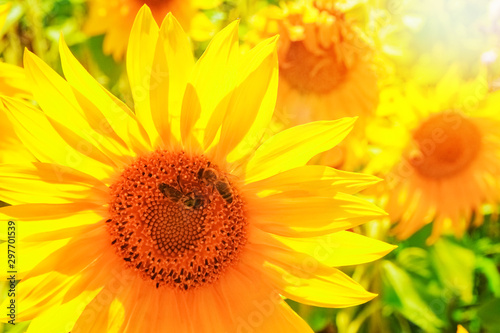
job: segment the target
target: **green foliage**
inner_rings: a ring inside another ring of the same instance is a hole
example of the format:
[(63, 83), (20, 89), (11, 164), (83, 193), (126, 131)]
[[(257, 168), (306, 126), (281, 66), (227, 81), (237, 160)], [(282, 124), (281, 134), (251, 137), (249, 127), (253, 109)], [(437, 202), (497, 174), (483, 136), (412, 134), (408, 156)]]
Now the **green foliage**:
[[(384, 285), (383, 294), (390, 296), (384, 300), (387, 306), (400, 313), (406, 318), (416, 324), (427, 332), (439, 332), (445, 323), (435, 314), (433, 303), (428, 303), (424, 300), (425, 296), (419, 293), (422, 287), (418, 280), (413, 280), (410, 274), (393, 263), (384, 260), (382, 264), (383, 270)], [(441, 311), (441, 306), (436, 310)]]

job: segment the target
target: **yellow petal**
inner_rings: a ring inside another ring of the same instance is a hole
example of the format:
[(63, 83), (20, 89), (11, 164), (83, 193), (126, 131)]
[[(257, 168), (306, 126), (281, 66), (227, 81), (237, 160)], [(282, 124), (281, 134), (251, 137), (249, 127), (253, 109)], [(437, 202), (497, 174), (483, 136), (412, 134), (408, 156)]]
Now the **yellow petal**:
[(252, 158), (249, 162), (246, 169), (246, 181), (247, 183), (263, 179), (287, 170), (304, 165), (314, 156), (330, 149), (337, 145), (348, 133), (352, 128), (356, 118), (342, 118), (342, 119), (331, 121), (321, 121), (309, 123), (291, 128), (283, 131), (275, 135), (262, 144), (257, 150)]
[(339, 170), (325, 166), (307, 165), (289, 170), (259, 181), (244, 185), (244, 189), (258, 193), (262, 191), (272, 191), (276, 192), (289, 191), (307, 191), (319, 195), (327, 195), (337, 191), (349, 194), (353, 194), (365, 189), (370, 186), (379, 182), (381, 179), (371, 175), (344, 171)]
[(76, 321), (81, 314), (83, 306), (82, 300), (91, 300), (98, 294), (99, 289), (91, 291), (84, 291), (83, 295), (68, 302), (65, 302), (57, 306), (51, 307), (44, 312), (32, 319), (28, 327), (27, 333), (43, 333), (47, 332), (56, 333), (66, 333), (71, 332)]
[[(72, 140), (73, 147), (66, 142), (54, 128), (45, 115), (45, 114), (26, 103), (19, 100), (2, 96), (0, 98), (7, 112), (7, 115), (17, 135), (22, 142), (40, 162), (55, 163), (72, 168), (76, 168), (99, 179), (107, 179), (114, 172), (112, 167), (98, 160), (101, 159), (109, 159), (104, 155), (100, 154), (99, 150), (85, 140), (81, 139), (79, 140), (77, 136), (68, 136), (67, 138)], [(71, 132), (65, 132), (65, 134), (71, 135)], [(65, 129), (60, 126), (61, 131)], [(51, 150), (46, 148), (51, 146)], [(95, 158), (88, 157), (93, 155)]]
[[(114, 316), (120, 316), (119, 304), (118, 301), (123, 304), (125, 299), (133, 299), (138, 306), (137, 300), (145, 300), (144, 294), (139, 293), (144, 290), (141, 287), (144, 282), (139, 276), (132, 277), (130, 274), (125, 273), (121, 274), (117, 271), (110, 281), (92, 301), (87, 304), (74, 326), (73, 331), (82, 333), (105, 332), (126, 332), (125, 327), (137, 325), (137, 323), (118, 322)], [(134, 311), (131, 313), (143, 312), (149, 308), (147, 302), (140, 302), (145, 306), (136, 307), (132, 304), (129, 305)]]
[[(108, 317), (108, 326), (105, 332), (119, 332), (120, 326), (121, 328), (127, 318), (126, 315), (126, 310), (123, 305), (118, 299), (114, 299), (110, 306)], [(144, 324), (143, 327), (147, 327)]]
[[(238, 21), (235, 21), (218, 33), (212, 40), (204, 53), (194, 66), (190, 82), (195, 89), (199, 100), (199, 111), (188, 109), (192, 106), (184, 102), (181, 118), (181, 124), (183, 140), (187, 140), (187, 135), (193, 133), (199, 142), (203, 142), (205, 128), (216, 107), (220, 106), (220, 101), (225, 101), (224, 97), (231, 93), (235, 84), (236, 70), (236, 66), (239, 55), (238, 38)], [(211, 141), (205, 143), (205, 147), (209, 145)], [(189, 95), (185, 94), (185, 102)], [(224, 107), (224, 109), (227, 105), (227, 100)], [(212, 140), (215, 133), (212, 133)]]
[(345, 230), (387, 214), (381, 209), (373, 204), (354, 196), (338, 192), (329, 197), (316, 196), (301, 192), (284, 192), (279, 194), (275, 194), (261, 198), (248, 198), (248, 207), (252, 217), (254, 225), (261, 229), (274, 234), (291, 237), (307, 237)]
[(29, 233), (25, 231), (20, 238), (23, 242), (50, 242), (73, 237), (80, 235), (85, 232), (88, 232), (92, 228), (98, 228), (99, 225), (103, 224), (105, 219), (101, 214), (97, 214), (91, 211), (85, 211), (81, 212), (77, 212), (68, 217), (43, 219), (39, 221), (28, 221), (18, 220), (17, 223), (22, 229), (30, 229)]
[(190, 153), (196, 153), (195, 148), (201, 153), (201, 147), (198, 140), (195, 138), (192, 127), (201, 113), (202, 109), (199, 98), (198, 93), (192, 84), (188, 82), (184, 96), (182, 107), (181, 116), (180, 133), (181, 131), (182, 144), (185, 150), (186, 150)]
[[(16, 266), (17, 278), (21, 280), (41, 261), (48, 257), (48, 256), (68, 243), (69, 239), (54, 240), (47, 242), (25, 242), (19, 238), (16, 247), (16, 254), (19, 258), (23, 258), (25, 259)], [(4, 263), (2, 272), (8, 272), (9, 270), (7, 257), (8, 253), (8, 242), (3, 242), (0, 246), (0, 259), (2, 259)], [(29, 225), (27, 228), (22, 228), (23, 232), (29, 229)], [(22, 234), (17, 237), (21, 238)]]
[[(71, 300), (78, 296), (81, 290), (95, 290), (111, 284), (116, 288), (117, 284), (124, 283), (130, 276), (126, 270), (123, 270), (123, 263), (116, 255), (115, 250), (111, 247), (107, 246), (102, 251), (89, 266), (85, 267), (81, 273), (79, 278), (66, 293), (64, 296), (63, 301)], [(96, 239), (99, 243), (100, 239)], [(106, 270), (102, 268), (106, 266)]]
[[(116, 284), (118, 279), (117, 275), (124, 275), (117, 263), (116, 257), (111, 249), (107, 249), (96, 256), (94, 251), (85, 255), (84, 251), (77, 251), (75, 259), (73, 263), (68, 262), (65, 269), (59, 261), (55, 270), (45, 274), (24, 277), (18, 289), (18, 301), (23, 303), (20, 313), (24, 320), (39, 316), (50, 308), (55, 308), (72, 301), (76, 299), (80, 301), (80, 306), (77, 310), (80, 314), (87, 303), (91, 301), (96, 292), (98, 292), (107, 284)], [(71, 249), (70, 252), (66, 251), (66, 257), (72, 257)], [(92, 248), (88, 243), (82, 247)], [(88, 242), (96, 239), (87, 239)], [(48, 262), (54, 259), (49, 257)], [(86, 301), (81, 300), (82, 295)], [(90, 255), (94, 256), (93, 261)], [(62, 249), (58, 251), (64, 251), (64, 247)], [(34, 270), (39, 269), (38, 266)], [(102, 267), (106, 267), (105, 271)]]
[(146, 130), (153, 144), (158, 141), (158, 133), (153, 121), (150, 104), (150, 84), (152, 68), (156, 45), (159, 34), (159, 28), (153, 17), (150, 9), (145, 4), (138, 13), (132, 27), (127, 52), (126, 63), (128, 76), (134, 101), (136, 115), (139, 120)]
[[(196, 325), (192, 325), (191, 330), (195, 330), (196, 326), (207, 327), (209, 332), (312, 332), (306, 323), (297, 315), (287, 307), (283, 298), (279, 293), (279, 289), (273, 287), (263, 279), (260, 273), (251, 267), (244, 264), (242, 259), (242, 264), (235, 269), (228, 271), (214, 288), (208, 288), (198, 293), (194, 293), (185, 298), (185, 304), (178, 305), (181, 310), (179, 316), (185, 316), (188, 312)], [(171, 331), (183, 331), (176, 327), (171, 327)], [(206, 312), (207, 307), (212, 307), (214, 311)], [(238, 293), (233, 292), (238, 289)], [(165, 329), (163, 331), (170, 331)]]
[[(132, 157), (136, 156), (138, 153), (146, 151), (144, 141), (133, 135), (127, 134), (122, 138), (114, 131), (110, 122), (103, 115), (94, 102), (93, 102), (73, 87), (71, 87), (75, 98), (80, 106), (82, 110), (84, 110), (87, 122), (96, 132), (84, 132), (85, 135), (89, 135), (96, 140), (96, 145), (105, 155), (111, 159), (118, 168), (123, 167), (129, 163)], [(55, 129), (59, 127), (53, 125)], [(134, 127), (130, 125), (128, 128)], [(116, 119), (113, 121), (116, 123)]]
[[(395, 248), (396, 246), (352, 232), (346, 231), (340, 231), (334, 233), (311, 237), (292, 238), (273, 235), (272, 237), (275, 242), (272, 241), (262, 245), (275, 246), (270, 248), (277, 255), (281, 252), (286, 252), (293, 251), (309, 255), (325, 265), (331, 267), (335, 267), (362, 264), (376, 260), (384, 256)], [(277, 241), (285, 248), (279, 251), (279, 247), (275, 247)], [(267, 253), (265, 249), (262, 253)]]
[[(160, 307), (160, 299), (163, 295), (148, 288), (144, 285), (144, 281), (139, 280), (134, 289), (127, 285), (122, 292), (118, 294), (115, 301), (110, 304), (108, 324), (108, 330), (105, 332), (123, 332), (125, 327), (127, 332), (162, 332), (175, 331), (177, 330), (165, 329), (161, 330), (154, 327), (159, 325), (159, 321), (167, 320), (165, 314), (165, 310), (173, 310), (170, 308)], [(127, 309), (127, 316), (128, 324), (113, 318), (113, 315), (119, 317), (122, 307)], [(169, 297), (171, 304), (176, 304), (175, 296), (171, 295), (174, 297)], [(145, 306), (137, 307), (136, 305), (139, 298)], [(149, 317), (163, 318), (160, 320), (148, 320)], [(94, 332), (93, 329), (88, 332)]]
[[(277, 95), (278, 77), (278, 63), (276, 49), (277, 36), (264, 41), (243, 56), (238, 71), (237, 86), (232, 96), (222, 124), (220, 141), (217, 147), (217, 156), (226, 157), (230, 163), (251, 152), (264, 135), (273, 113)], [(230, 154), (234, 149), (238, 150), (234, 154)]]
[[(101, 145), (110, 141), (107, 147), (108, 150), (113, 149), (109, 146), (115, 146), (120, 155), (134, 155), (127, 150), (133, 151), (138, 154), (151, 150), (149, 139), (144, 129), (135, 116), (124, 103), (120, 101), (99, 84), (83, 67), (71, 53), (61, 35), (59, 46), (63, 71), (69, 85), (56, 75), (47, 76), (52, 80), (57, 79), (56, 90), (62, 90), (64, 95), (67, 97), (74, 95), (77, 103), (77, 111), (83, 113), (84, 117), (83, 121), (87, 121), (95, 132), (96, 137)], [(29, 61), (30, 64), (38, 64), (41, 71), (46, 72), (51, 70), (37, 59), (32, 57), (34, 61)], [(64, 92), (66, 86), (71, 86), (74, 93), (68, 91)], [(50, 109), (47, 111), (44, 112), (52, 111), (49, 115), (56, 113)], [(123, 146), (120, 150), (119, 144)], [(64, 105), (59, 105), (60, 109)]]
[(268, 278), (270, 278), (275, 285), (282, 290), (282, 294), (287, 297), (298, 302), (315, 306), (341, 308), (362, 304), (376, 297), (377, 295), (366, 291), (357, 283), (339, 270), (333, 269), (331, 275), (320, 276), (312, 274), (302, 267), (294, 265), (283, 265), (283, 267), (272, 264), (265, 264), (264, 271)]
[(322, 264), (313, 257), (297, 255), (297, 253), (292, 251), (285, 253), (281, 253), (277, 256), (269, 256), (270, 253), (261, 253), (260, 246), (249, 243), (248, 248), (249, 252), (247, 260), (255, 269), (262, 272), (267, 279), (279, 290), (281, 294), (293, 300), (306, 304), (323, 307), (334, 307), (338, 308), (351, 306), (360, 304), (369, 301), (377, 295), (368, 292), (360, 285), (345, 274), (334, 268), (327, 267)]
[[(269, 317), (263, 323), (261, 332), (265, 332), (302, 333), (313, 333), (313, 331), (309, 325), (294, 311), (290, 307), (287, 303), (281, 302), (275, 309)], [(255, 325), (254, 321), (249, 321), (247, 322)], [(263, 311), (264, 308), (260, 307), (258, 311)], [(247, 328), (245, 326), (240, 326)]]
[(84, 115), (83, 111), (74, 97), (70, 86), (46, 64), (31, 52), (26, 51), (24, 57), (24, 64), (27, 77), (33, 89), (34, 96), (46, 115), (54, 120), (52, 126), (57, 126), (56, 130), (61, 136), (66, 135), (65, 140), (73, 141), (73, 144), (81, 145), (84, 141), (89, 153), (92, 154), (92, 158), (96, 159), (105, 164), (114, 165), (113, 161), (105, 156), (97, 147), (98, 143), (96, 138), (100, 137), (90, 126)]
[[(61, 274), (54, 272), (36, 278), (24, 280), (16, 285), (17, 302), (17, 313), (16, 320), (21, 321), (30, 320), (39, 315), (45, 310), (61, 302), (64, 292), (76, 277), (66, 277)], [(5, 300), (2, 305), (4, 308)], [(8, 302), (9, 298), (6, 299)]]
[(93, 202), (101, 205), (107, 201), (108, 195), (108, 190), (106, 185), (93, 177), (85, 174), (74, 169), (53, 164), (36, 162), (31, 165), (0, 165), (0, 176), (2, 179), (0, 186), (0, 199), (11, 204), (30, 203), (68, 203), (82, 201)]
[(3, 215), (17, 219), (23, 219), (27, 221), (40, 219), (40, 220), (65, 217), (66, 216), (74, 214), (77, 212), (88, 210), (100, 210), (103, 204), (98, 204), (87, 202), (78, 202), (76, 203), (54, 204), (25, 204), (1, 207), (0, 210), (0, 216)]
[(32, 97), (29, 85), (28, 85), (25, 73), (23, 68), (6, 63), (0, 62), (0, 91), (2, 95), (13, 97), (26, 98), (30, 98)]
[[(40, 316), (50, 309), (57, 308), (66, 303), (62, 300), (65, 294), (81, 277), (80, 275), (70, 276), (65, 276), (56, 272), (52, 272), (45, 275), (25, 280), (19, 283), (16, 288), (17, 294), (17, 313), (16, 320), (21, 321), (31, 320)], [(79, 314), (82, 311), (84, 306), (90, 301), (99, 290), (88, 290), (82, 289), (78, 295), (73, 300), (76, 306), (70, 307)], [(5, 301), (9, 301), (8, 297)]]
[(150, 82), (151, 111), (153, 120), (162, 140), (165, 145), (174, 145), (176, 141), (180, 140), (180, 115), (183, 96), (194, 62), (191, 47), (188, 38), (177, 20), (169, 13), (165, 18), (161, 26), (155, 53)]
[[(72, 87), (35, 55), (27, 51), (24, 58), (27, 76), (33, 88), (34, 96), (46, 114), (50, 123), (63, 139), (75, 149), (104, 164), (116, 167), (117, 156), (124, 155), (120, 150), (116, 150), (117, 144), (111, 139), (112, 133), (112, 126), (119, 122), (116, 118), (107, 120), (96, 107), (82, 108), (73, 92), (78, 93), (78, 91), (73, 91)], [(89, 87), (93, 82), (104, 95), (101, 88), (80, 65), (73, 57), (74, 63), (68, 68), (81, 68), (80, 74), (87, 75), (77, 75), (74, 81), (84, 85), (86, 78)], [(63, 66), (66, 70), (66, 64), (69, 59), (62, 49), (61, 53)], [(109, 100), (103, 108), (111, 110), (113, 105)], [(92, 97), (95, 101), (99, 101), (100, 97), (97, 93), (92, 92)], [(67, 73), (73, 73), (67, 69)], [(67, 53), (72, 57), (68, 50)], [(121, 123), (126, 122), (122, 119)], [(68, 74), (69, 78), (73, 76)]]
[(109, 245), (108, 238), (109, 237), (104, 223), (88, 225), (81, 233), (74, 237), (63, 247), (55, 251), (41, 261), (27, 274), (26, 279), (46, 274), (52, 272), (58, 272), (68, 276), (74, 276), (86, 268), (108, 251), (112, 250)]

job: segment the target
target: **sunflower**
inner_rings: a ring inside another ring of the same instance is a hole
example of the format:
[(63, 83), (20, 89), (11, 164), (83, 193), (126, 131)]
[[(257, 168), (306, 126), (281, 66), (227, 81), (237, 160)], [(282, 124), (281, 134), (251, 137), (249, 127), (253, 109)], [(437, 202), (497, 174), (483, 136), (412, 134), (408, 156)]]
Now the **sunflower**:
[[(4, 111), (0, 113), (0, 163), (12, 162), (31, 161), (33, 160), (33, 156), (28, 150), (24, 148), (10, 125)], [(23, 68), (5, 63), (0, 62), (0, 95), (10, 96), (16, 98), (31, 98), (31, 93), (27, 91), (28, 87), (26, 77), (24, 73)]]
[(280, 37), (278, 50), (280, 77), (276, 119), (289, 127), (316, 120), (329, 120), (349, 116), (360, 116), (353, 132), (348, 138), (348, 143), (331, 151), (321, 159), (322, 163), (351, 169), (356, 165), (361, 164), (364, 153), (363, 149), (364, 125), (366, 118), (374, 112), (378, 101), (377, 79), (374, 70), (373, 53), (361, 30), (355, 26), (354, 20), (349, 17), (348, 11), (338, 6), (336, 2), (320, 1), (299, 1), (301, 2), (283, 4), (282, 8), (272, 7), (265, 10), (255, 19), (255, 31), (250, 35), (249, 40), (266, 37), (279, 33)]
[(187, 29), (192, 37), (197, 40), (208, 40), (213, 28), (209, 19), (198, 10), (213, 8), (219, 4), (221, 0), (152, 0), (148, 1), (134, 0), (89, 0), (89, 17), (84, 29), (88, 35), (95, 35), (106, 34), (103, 46), (103, 50), (105, 54), (112, 54), (115, 60), (120, 60), (126, 52), (130, 31), (137, 13), (141, 7), (145, 4), (149, 6), (157, 23), (160, 24), (167, 13), (172, 12), (177, 18), (184, 28)]
[(39, 161), (28, 167), (1, 165), (1, 198), (14, 205), (0, 209), (2, 216), (19, 224), (17, 247), (22, 263), (18, 268), (17, 321), (31, 320), (30, 332), (155, 332), (312, 331), (284, 302), (285, 297), (316, 306), (343, 307), (366, 302), (375, 296), (334, 267), (372, 261), (390, 251), (393, 246), (345, 230), (384, 214), (381, 209), (352, 195), (379, 180), (375, 177), (304, 164), (315, 154), (333, 148), (353, 126), (353, 119), (317, 122), (286, 130), (259, 144), (274, 109), (278, 77), (276, 38), (266, 40), (242, 56), (239, 51), (236, 22), (225, 28), (212, 41), (199, 61), (194, 62), (188, 39), (178, 22), (169, 13), (159, 29), (148, 7), (142, 7), (133, 26), (127, 55), (127, 67), (135, 104), (135, 114), (101, 86), (81, 67), (62, 40), (60, 50), (65, 81), (32, 53), (25, 52), (25, 69), (40, 110), (4, 96), (2, 101), (18, 135)]
[[(433, 231), (427, 242), (433, 243), (444, 230), (453, 230), (456, 237), (461, 237), (473, 221), (475, 225), (481, 224), (485, 204), (495, 205), (500, 200), (500, 135), (498, 131), (500, 119), (496, 110), (500, 96), (499, 92), (487, 93), (487, 82), (480, 76), (474, 81), (466, 82), (460, 81), (461, 74), (456, 67), (451, 69), (435, 88), (423, 88), (417, 84), (408, 83), (398, 95), (392, 87), (382, 94), (380, 111), (386, 118), (381, 118), (380, 123), (393, 123), (389, 126), (373, 126), (368, 132), (374, 143), (383, 152), (374, 158), (366, 171), (386, 177), (388, 198), (386, 208), (392, 220), (397, 224), (394, 231), (399, 238), (404, 239), (410, 236), (426, 224), (434, 220)], [(385, 175), (376, 170), (386, 170)]]

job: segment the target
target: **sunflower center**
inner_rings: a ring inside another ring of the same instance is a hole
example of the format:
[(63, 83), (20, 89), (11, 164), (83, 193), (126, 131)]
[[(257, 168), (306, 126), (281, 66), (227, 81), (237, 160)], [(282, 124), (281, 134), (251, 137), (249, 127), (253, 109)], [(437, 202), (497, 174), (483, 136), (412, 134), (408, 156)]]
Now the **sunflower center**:
[(109, 206), (108, 230), (111, 236), (111, 243), (130, 269), (134, 269), (145, 279), (150, 281), (158, 287), (165, 286), (185, 291), (215, 282), (225, 270), (236, 262), (242, 249), (246, 242), (246, 220), (243, 201), (233, 183), (228, 179), (227, 175), (203, 156), (188, 156), (185, 152), (175, 153), (159, 150), (147, 156), (138, 158), (124, 170), (120, 176), (110, 188), (111, 200)]
[(310, 51), (302, 41), (291, 41), (287, 51), (284, 56), (284, 59), (280, 59), (280, 74), (288, 83), (292, 87), (302, 92), (308, 92), (320, 94), (325, 94), (329, 92), (339, 85), (345, 78), (347, 71), (347, 67), (338, 59), (334, 50), (328, 51), (324, 50), (317, 54)]
[(410, 164), (423, 176), (430, 178), (443, 178), (453, 176), (466, 168), (475, 160), (481, 147), (481, 135), (476, 125), (470, 120), (455, 112), (444, 112), (433, 116), (426, 120), (414, 133), (413, 138), (417, 148), (411, 155), (409, 159)]
[(167, 0), (168, 1), (162, 0), (146, 0), (142, 1), (139, 1), (141, 5), (145, 4), (149, 7), (152, 8), (164, 5), (166, 2), (170, 2)]

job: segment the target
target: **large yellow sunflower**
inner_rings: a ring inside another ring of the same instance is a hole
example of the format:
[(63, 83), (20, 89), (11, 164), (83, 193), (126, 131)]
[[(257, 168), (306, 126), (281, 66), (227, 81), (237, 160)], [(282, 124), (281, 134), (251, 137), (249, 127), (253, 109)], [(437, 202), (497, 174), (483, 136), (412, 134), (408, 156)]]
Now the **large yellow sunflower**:
[(499, 92), (485, 94), (488, 89), (487, 82), (479, 77), (475, 81), (467, 82), (460, 81), (461, 74), (453, 67), (435, 88), (423, 88), (417, 84), (408, 83), (401, 94), (389, 90), (382, 94), (380, 111), (386, 118), (380, 118), (381, 126), (373, 126), (369, 132), (372, 139), (381, 150), (374, 158), (367, 171), (378, 174), (376, 170), (386, 170), (387, 174), (379, 173), (386, 178), (388, 198), (386, 208), (391, 218), (397, 225), (394, 231), (400, 238), (407, 238), (427, 223), (434, 221), (432, 234), (428, 242), (434, 242), (443, 231), (453, 230), (456, 236), (460, 237), (473, 221), (477, 224), (482, 222), (484, 204), (497, 204), (500, 198), (500, 120), (497, 109), (500, 98)]
[(255, 19), (256, 32), (251, 33), (249, 39), (253, 39), (255, 35), (267, 37), (280, 33), (278, 52), (280, 71), (280, 79), (277, 103), (277, 120), (288, 126), (293, 126), (311, 121), (336, 119), (346, 116), (360, 116), (353, 132), (349, 135), (347, 145), (343, 145), (323, 156), (322, 163), (351, 169), (362, 163), (365, 153), (363, 149), (365, 121), (375, 110), (378, 100), (377, 80), (374, 69), (372, 49), (360, 30), (342, 7), (334, 1), (306, 1), (284, 3), (281, 7), (270, 7)]
[(143, 0), (88, 0), (89, 4), (89, 17), (84, 30), (90, 35), (95, 35), (106, 34), (104, 41), (103, 48), (105, 54), (112, 54), (115, 60), (121, 59), (126, 51), (131, 28), (137, 13), (141, 7), (145, 4), (149, 6), (157, 23), (160, 24), (167, 13), (172, 12), (177, 18), (181, 24), (190, 34), (194, 39), (204, 40), (208, 39), (213, 30), (213, 26), (207, 17), (198, 10), (212, 8), (219, 4), (221, 0), (151, 0), (147, 1)]
[(167, 16), (159, 29), (148, 8), (144, 6), (134, 23), (128, 50), (127, 67), (135, 104), (135, 114), (96, 82), (75, 59), (62, 41), (60, 48), (65, 81), (29, 51), (25, 55), (25, 69), (41, 111), (9, 98), (1, 98), (18, 135), (40, 161), (28, 167), (2, 165), (0, 171), (2, 179), (1, 198), (14, 205), (0, 209), (3, 218), (14, 220), (18, 225), (17, 254), (19, 258), (17, 294), (18, 320), (32, 320), (29, 332), (245, 332), (304, 332), (312, 330), (285, 304), (283, 297), (318, 306), (343, 307), (365, 302), (375, 297), (334, 267), (376, 260), (394, 247), (344, 230), (384, 214), (381, 209), (351, 195), (378, 181), (376, 177), (339, 171), (323, 166), (305, 166), (311, 157), (336, 145), (353, 126), (353, 119), (317, 122), (285, 130), (258, 145), (260, 138), (273, 113), (278, 79), (275, 37), (265, 41), (241, 57), (238, 48), (237, 24), (231, 24), (214, 38), (202, 57), (195, 64), (186, 34), (171, 14)]

